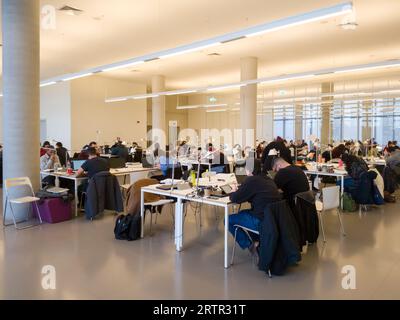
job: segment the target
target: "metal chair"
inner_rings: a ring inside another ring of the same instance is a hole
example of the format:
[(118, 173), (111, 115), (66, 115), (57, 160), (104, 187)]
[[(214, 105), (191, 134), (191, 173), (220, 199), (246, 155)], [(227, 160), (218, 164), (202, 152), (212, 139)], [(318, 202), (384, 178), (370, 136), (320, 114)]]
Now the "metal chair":
[[(233, 265), (234, 261), (235, 254), (235, 250), (237, 242), (236, 243), (237, 233), (238, 229), (241, 229), (248, 237), (252, 244), (255, 243), (250, 235), (250, 232), (259, 236), (259, 231), (255, 230), (239, 225), (234, 225), (235, 230), (234, 239), (234, 243), (232, 253), (231, 264), (229, 265)], [(271, 279), (272, 277), (272, 275), (270, 270), (268, 270), (268, 275)]]
[(331, 187), (327, 187), (322, 189), (322, 194), (323, 198), (322, 201), (316, 200), (315, 204), (319, 217), (320, 224), (323, 236), (323, 241), (326, 242), (323, 220), (323, 213), (327, 210), (336, 209), (338, 216), (343, 237), (346, 236), (339, 208), (340, 208), (340, 186), (333, 186)]
[[(22, 177), (20, 178), (11, 178), (5, 180), (5, 191), (6, 195), (5, 210), (3, 216), (3, 225), (4, 227), (12, 225), (12, 224), (6, 224), (6, 218), (8, 205), (9, 203), (13, 219), (13, 223), (17, 230), (21, 230), (37, 226), (38, 224), (34, 224), (22, 227), (18, 227), (18, 224), (22, 222), (28, 221), (29, 217), (29, 212), (25, 221), (17, 222), (13, 207), (12, 205), (19, 204), (30, 204), (34, 203), (37, 211), (39, 220), (39, 225), (42, 224), (42, 220), (37, 202), (41, 199), (36, 197), (35, 196), (32, 185), (30, 179), (27, 177)], [(28, 186), (32, 194), (25, 196), (11, 199), (8, 191), (12, 188), (22, 187), (23, 186)]]

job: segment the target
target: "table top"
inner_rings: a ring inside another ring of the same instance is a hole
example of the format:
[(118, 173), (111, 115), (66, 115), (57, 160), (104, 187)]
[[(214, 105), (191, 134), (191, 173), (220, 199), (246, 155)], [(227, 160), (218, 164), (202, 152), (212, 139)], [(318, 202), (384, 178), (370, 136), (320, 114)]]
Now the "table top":
[(304, 173), (308, 174), (312, 174), (322, 176), (330, 176), (339, 177), (343, 177), (348, 175), (346, 171), (345, 170), (341, 170), (335, 169), (335, 172), (333, 173), (329, 172), (325, 172), (316, 170), (305, 170)]
[[(127, 175), (132, 173), (150, 171), (155, 169), (151, 168), (144, 168), (141, 166), (134, 166), (130, 167), (117, 169), (110, 169), (110, 173), (117, 176), (120, 175)], [(81, 177), (77, 178), (75, 173), (71, 175), (68, 174), (64, 171), (53, 172), (41, 171), (40, 174), (44, 175), (48, 175), (58, 177), (60, 177), (73, 180), (82, 179), (88, 179), (88, 177)]]
[(175, 198), (179, 198), (183, 200), (187, 200), (195, 202), (203, 203), (213, 205), (225, 207), (226, 206), (233, 204), (230, 200), (228, 196), (226, 197), (216, 199), (208, 197), (203, 197), (195, 195), (195, 189), (193, 188), (188, 189), (184, 190), (165, 190), (157, 189), (158, 184), (156, 185), (152, 185), (140, 188), (142, 191), (146, 192)]

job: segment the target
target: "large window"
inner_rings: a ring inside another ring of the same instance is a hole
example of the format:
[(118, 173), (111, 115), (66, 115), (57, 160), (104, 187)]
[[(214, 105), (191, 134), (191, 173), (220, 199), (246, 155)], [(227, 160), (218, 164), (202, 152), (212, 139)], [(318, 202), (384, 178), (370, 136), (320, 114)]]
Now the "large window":
[(288, 106), (276, 107), (274, 110), (274, 137), (279, 136), (289, 141), (294, 139), (295, 122), (294, 119), (294, 109), (293, 105)]
[(303, 106), (303, 139), (308, 140), (311, 135), (315, 136), (316, 137), (320, 137), (321, 131), (321, 109), (320, 105), (314, 104), (308, 104)]

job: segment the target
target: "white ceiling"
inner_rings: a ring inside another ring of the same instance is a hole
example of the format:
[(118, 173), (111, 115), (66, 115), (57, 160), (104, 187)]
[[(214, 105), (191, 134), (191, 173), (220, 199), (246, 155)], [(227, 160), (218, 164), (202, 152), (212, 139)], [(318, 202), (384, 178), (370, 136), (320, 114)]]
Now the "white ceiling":
[[(57, 12), (56, 30), (41, 30), (41, 78), (44, 79), (130, 58), (212, 37), (262, 23), (341, 3), (345, 0), (200, 0), (41, 0), (42, 5), (49, 4), (59, 8), (66, 4), (85, 11), (79, 16), (71, 16)], [(313, 23), (252, 38), (240, 40), (202, 51), (152, 62), (120, 71), (108, 72), (107, 76), (149, 83), (152, 74), (162, 74), (166, 76), (167, 88), (174, 89), (212, 85), (238, 81), (240, 77), (240, 57), (255, 56), (259, 58), (259, 76), (263, 77), (394, 59), (400, 59), (400, 0), (353, 0), (359, 27), (354, 31), (345, 31), (337, 26), (342, 18)], [(221, 56), (213, 57), (206, 55), (217, 51)]]

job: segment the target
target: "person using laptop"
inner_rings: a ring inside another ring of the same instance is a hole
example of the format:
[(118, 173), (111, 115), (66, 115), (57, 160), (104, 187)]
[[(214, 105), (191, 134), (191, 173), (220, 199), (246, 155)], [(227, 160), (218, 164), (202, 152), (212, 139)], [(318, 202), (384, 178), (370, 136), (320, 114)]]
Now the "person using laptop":
[[(98, 156), (97, 149), (93, 147), (89, 147), (86, 151), (88, 155), (88, 160), (77, 170), (76, 177), (88, 176), (90, 179), (99, 172), (110, 171), (110, 167), (108, 161)], [(81, 194), (86, 191), (89, 183), (90, 182), (86, 181), (78, 187), (78, 191), (79, 199), (81, 199)]]
[(273, 162), (273, 171), (276, 172), (274, 180), (279, 189), (283, 191), (284, 198), (288, 200), (290, 204), (294, 204), (294, 198), (297, 193), (309, 191), (310, 189), (309, 183), (307, 177), (301, 168), (295, 165), (292, 165), (282, 158), (276, 158)]
[(95, 148), (97, 153), (98, 154), (99, 154), (98, 150), (98, 146), (96, 142), (94, 141), (93, 141), (88, 144), (90, 145), (85, 145), (82, 149), (82, 150), (78, 157), (78, 160), (87, 160), (89, 158), (88, 149), (91, 148)]
[[(229, 218), (229, 230), (234, 237), (235, 231), (235, 224), (240, 225), (254, 230), (258, 230), (260, 224), (264, 217), (264, 210), (267, 204), (281, 200), (281, 196), (276, 185), (273, 180), (268, 177), (261, 174), (261, 163), (252, 157), (246, 158), (245, 170), (247, 177), (240, 186), (234, 185), (232, 187), (232, 191), (229, 196), (230, 200), (234, 203), (240, 204), (248, 201), (251, 205), (251, 209), (243, 210), (236, 214), (231, 215)], [(238, 229), (236, 239), (239, 245), (243, 249), (248, 249), (253, 254), (258, 254), (257, 249), (259, 245), (258, 239), (254, 239), (253, 244), (243, 230)]]

